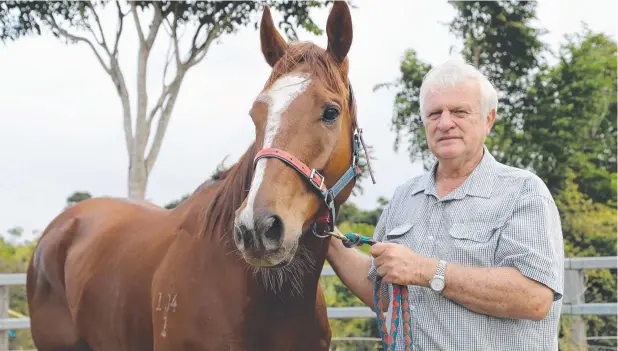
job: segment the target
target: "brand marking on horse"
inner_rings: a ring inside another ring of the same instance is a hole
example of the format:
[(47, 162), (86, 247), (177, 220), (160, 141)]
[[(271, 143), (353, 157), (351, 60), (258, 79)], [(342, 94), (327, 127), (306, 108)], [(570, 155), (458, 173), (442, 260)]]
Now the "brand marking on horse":
[[(275, 82), (268, 91), (259, 95), (257, 100), (268, 103), (268, 112), (264, 135), (263, 148), (271, 147), (275, 137), (278, 134), (282, 115), (286, 108), (300, 95), (305, 91), (311, 82), (309, 74), (291, 74), (282, 77)], [(240, 215), (240, 219), (249, 230), (253, 229), (253, 206), (255, 198), (263, 180), (267, 159), (261, 159), (257, 163), (252, 183), (247, 199), (247, 204)]]
[(163, 308), (161, 305), (161, 301), (163, 297), (164, 293), (159, 291), (158, 296), (158, 300), (156, 308), (156, 311), (163, 311), (163, 323), (162, 330), (160, 335), (164, 338), (168, 337), (167, 336), (168, 318), (168, 311), (174, 312), (176, 311), (177, 303), (177, 293), (166, 293), (167, 299)]

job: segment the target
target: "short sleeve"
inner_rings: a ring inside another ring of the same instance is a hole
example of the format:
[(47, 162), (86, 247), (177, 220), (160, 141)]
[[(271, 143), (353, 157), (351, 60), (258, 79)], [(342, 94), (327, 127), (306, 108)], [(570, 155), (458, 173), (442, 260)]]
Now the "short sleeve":
[(559, 300), (563, 295), (564, 257), (563, 238), (560, 219), (557, 207), (551, 198), (540, 194), (524, 195), (518, 202), (510, 219), (502, 229), (495, 254), (495, 261), (497, 266), (510, 267), (516, 267), (524, 276), (541, 283), (553, 290), (554, 294), (554, 301)]
[[(373, 236), (373, 240), (380, 243), (383, 239), (386, 231), (386, 224), (388, 215), (392, 202), (386, 205), (380, 216), (375, 228)], [(370, 281), (374, 282), (377, 276), (377, 269), (373, 262), (373, 256), (371, 260), (371, 265), (367, 277)]]

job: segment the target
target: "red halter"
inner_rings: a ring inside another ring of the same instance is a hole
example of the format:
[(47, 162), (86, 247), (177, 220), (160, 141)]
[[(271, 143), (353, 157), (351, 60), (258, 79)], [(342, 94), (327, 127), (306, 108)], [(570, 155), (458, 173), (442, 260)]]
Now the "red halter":
[(317, 232), (316, 227), (316, 223), (327, 224), (330, 232), (334, 230), (336, 219), (335, 198), (346, 186), (360, 175), (360, 168), (358, 164), (360, 146), (362, 146), (367, 157), (367, 164), (373, 184), (375, 184), (375, 179), (371, 167), (369, 157), (362, 135), (362, 129), (358, 128), (356, 113), (356, 105), (351, 84), (348, 82), (349, 92), (349, 103), (353, 118), (355, 132), (353, 136), (353, 152), (352, 163), (348, 169), (329, 190), (325, 183), (325, 177), (316, 170), (309, 167), (297, 158), (285, 151), (275, 148), (265, 148), (259, 151), (254, 160), (254, 166), (260, 158), (277, 158), (290, 166), (304, 176), (309, 182), (320, 194), (324, 198), (326, 207), (321, 211), (313, 225), (313, 231), (316, 236), (324, 237)]

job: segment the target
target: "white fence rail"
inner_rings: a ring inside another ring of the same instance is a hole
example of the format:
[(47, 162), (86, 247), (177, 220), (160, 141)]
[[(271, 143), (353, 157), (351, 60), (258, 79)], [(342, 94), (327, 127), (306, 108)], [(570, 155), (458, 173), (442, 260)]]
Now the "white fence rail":
[[(610, 257), (594, 257), (572, 258), (565, 259), (565, 287), (562, 313), (570, 315), (617, 315), (618, 303), (585, 303), (582, 298), (586, 290), (585, 281), (585, 270), (592, 269), (617, 269), (617, 256)], [(9, 304), (9, 294), (10, 286), (25, 285), (26, 281), (26, 274), (0, 274), (0, 351), (8, 350), (8, 334), (9, 330), (30, 329), (30, 318), (8, 318)], [(366, 307), (327, 307), (329, 319), (375, 318), (375, 313)], [(585, 325), (581, 319), (575, 323), (573, 342), (581, 345), (581, 349), (586, 349), (586, 334)], [(324, 266), (321, 276), (335, 276), (334, 272), (330, 266)]]

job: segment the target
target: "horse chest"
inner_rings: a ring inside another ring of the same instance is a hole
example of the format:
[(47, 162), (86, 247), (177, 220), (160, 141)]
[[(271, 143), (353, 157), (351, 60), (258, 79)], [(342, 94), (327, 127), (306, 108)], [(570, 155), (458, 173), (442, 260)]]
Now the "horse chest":
[[(313, 306), (312, 303), (300, 303), (296, 305), (274, 305), (268, 301), (259, 301), (240, 294), (228, 294), (223, 297), (210, 294), (211, 300), (193, 304), (180, 309), (180, 302), (176, 301), (175, 311), (172, 303), (164, 302), (161, 313), (155, 314), (155, 327), (156, 351), (181, 350), (228, 350), (251, 351), (272, 350), (270, 351), (328, 350), (328, 342), (331, 338), (327, 323), (322, 322), (316, 317), (314, 309), (300, 308), (295, 306)], [(237, 299), (236, 305), (230, 302)]]

